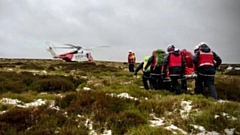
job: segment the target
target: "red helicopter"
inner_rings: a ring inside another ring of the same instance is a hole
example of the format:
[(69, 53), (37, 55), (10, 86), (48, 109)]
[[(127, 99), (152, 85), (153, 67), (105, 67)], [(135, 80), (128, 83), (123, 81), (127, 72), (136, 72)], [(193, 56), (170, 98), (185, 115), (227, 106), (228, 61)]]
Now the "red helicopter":
[[(54, 44), (50, 45), (50, 42), (46, 42), (47, 46), (48, 46), (47, 49), (51, 54), (53, 58), (56, 58), (61, 59), (67, 62), (85, 61), (93, 61), (93, 58), (91, 54), (91, 50), (94, 48), (99, 47), (110, 47), (108, 46), (100, 46), (90, 47), (86, 47), (78, 46), (70, 44), (63, 44), (66, 46), (60, 47), (54, 47)], [(58, 49), (72, 49), (74, 50), (61, 54), (57, 55), (54, 50), (55, 48)]]

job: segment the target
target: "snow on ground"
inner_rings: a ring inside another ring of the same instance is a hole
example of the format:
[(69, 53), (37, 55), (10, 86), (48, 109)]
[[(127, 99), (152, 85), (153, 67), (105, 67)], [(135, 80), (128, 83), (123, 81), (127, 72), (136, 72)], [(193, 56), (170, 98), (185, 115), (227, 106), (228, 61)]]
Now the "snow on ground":
[(184, 119), (187, 119), (190, 112), (192, 108), (191, 104), (192, 102), (192, 101), (181, 101), (181, 106), (183, 109), (184, 110), (180, 110), (181, 117)]
[(106, 94), (112, 97), (114, 97), (125, 98), (134, 100), (138, 100), (139, 99), (131, 96), (127, 93), (121, 93), (117, 95), (118, 94), (112, 93), (110, 94)]
[[(163, 127), (166, 129), (172, 131), (173, 134), (178, 134), (179, 132), (182, 134), (188, 134), (187, 132), (180, 128), (176, 126), (171, 123), (166, 123), (166, 121), (164, 117), (162, 118), (157, 118), (154, 113), (153, 113), (149, 115), (153, 118), (150, 121), (151, 124), (149, 125), (152, 127), (157, 127), (167, 125), (171, 125), (169, 126)], [(0, 103), (5, 104), (12, 105), (24, 108), (42, 106), (40, 105), (45, 105), (47, 101), (42, 99), (38, 99), (35, 101), (29, 103), (25, 103), (17, 99), (3, 98), (0, 101)], [(183, 101), (185, 100), (181, 101), (181, 107), (180, 112), (181, 116), (183, 119), (187, 119), (190, 112), (192, 108), (191, 103), (192, 105), (192, 101)], [(192, 125), (191, 123), (190, 127), (191, 126), (195, 129), (201, 131), (196, 135), (221, 135), (215, 131), (206, 131), (204, 127), (202, 126), (196, 125)], [(89, 135), (97, 135), (96, 131), (93, 128), (93, 123), (90, 119), (86, 119), (85, 126), (86, 128), (90, 130), (90, 131)], [(131, 96), (127, 93), (122, 93), (118, 94), (112, 93), (110, 94), (106, 94), (114, 97), (125, 98), (134, 100), (138, 100), (139, 99)], [(221, 115), (229, 119), (233, 120), (237, 120), (237, 118), (231, 116), (227, 113), (222, 112), (224, 113), (217, 115), (214, 116), (215, 120), (216, 119)], [(227, 128), (223, 130), (225, 131), (226, 135), (233, 135), (235, 130), (234, 128), (230, 129)], [(59, 107), (55, 105), (54, 101), (51, 101), (49, 107), (54, 109), (59, 110)], [(105, 129), (103, 133), (100, 135), (112, 135), (112, 131), (111, 130), (107, 130)], [(218, 102), (221, 103), (228, 102), (228, 101), (219, 100)], [(7, 112), (8, 111), (2, 111), (0, 114)], [(67, 112), (65, 113), (66, 117), (67, 117)], [(78, 117), (83, 117), (79, 115)]]
[(92, 90), (88, 87), (83, 87), (83, 90), (87, 91)]
[(0, 100), (1, 103), (6, 104), (15, 105), (19, 107), (26, 108), (30, 107), (39, 106), (46, 104), (46, 101), (41, 99), (37, 99), (36, 101), (28, 103), (24, 103), (21, 101), (17, 99), (3, 98)]
[(177, 132), (175, 132), (176, 130), (181, 132), (181, 134), (185, 135), (189, 134), (187, 132), (182, 129), (181, 129), (174, 125), (170, 125), (170, 126), (165, 127), (166, 129), (171, 131), (175, 134), (177, 134)]
[(150, 115), (152, 118), (152, 120), (150, 120), (150, 124), (151, 122), (150, 126), (152, 127), (156, 127), (164, 125), (165, 123), (164, 124), (165, 119), (164, 118), (160, 119), (162, 118), (157, 118), (154, 113), (151, 113)]
[[(25, 103), (17, 99), (6, 98), (2, 98), (0, 101), (0, 103), (7, 105), (12, 105), (23, 108), (34, 107), (41, 106), (46, 104), (47, 100), (39, 99), (38, 99), (35, 101), (29, 103)], [(55, 101), (50, 101), (50, 103), (49, 107), (56, 110), (60, 110), (58, 106), (55, 106)], [(0, 114), (2, 114), (6, 112), (7, 111), (4, 111), (0, 112)]]

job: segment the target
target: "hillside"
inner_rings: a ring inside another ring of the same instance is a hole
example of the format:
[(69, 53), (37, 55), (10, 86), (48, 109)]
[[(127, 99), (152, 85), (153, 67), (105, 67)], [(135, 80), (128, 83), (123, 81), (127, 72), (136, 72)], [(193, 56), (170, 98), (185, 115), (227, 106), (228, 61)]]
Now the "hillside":
[(233, 65), (223, 64), (216, 76), (215, 81), (215, 85), (219, 95), (219, 100), (210, 99), (207, 89), (205, 96), (193, 94), (193, 88), (194, 80), (188, 80), (188, 88), (190, 89), (180, 96), (165, 90), (155, 90), (147, 91), (142, 88), (141, 73), (136, 77), (129, 73), (127, 65), (121, 62), (109, 62), (105, 61), (85, 62), (76, 62), (68, 63), (57, 60), (25, 59), (0, 59), (0, 134), (23, 135), (33, 134), (36, 135), (50, 135), (54, 134), (65, 135), (146, 135), (186, 134), (199, 135), (207, 134), (216, 135), (221, 134), (232, 135), (236, 135), (240, 134), (240, 70), (226, 70), (228, 66), (239, 67), (239, 64)]

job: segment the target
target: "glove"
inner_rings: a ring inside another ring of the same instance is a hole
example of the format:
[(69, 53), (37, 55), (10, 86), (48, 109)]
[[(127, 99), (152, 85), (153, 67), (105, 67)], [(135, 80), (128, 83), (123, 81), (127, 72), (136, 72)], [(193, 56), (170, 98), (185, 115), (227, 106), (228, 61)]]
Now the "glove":
[(136, 73), (135, 71), (134, 76), (137, 76), (137, 72)]

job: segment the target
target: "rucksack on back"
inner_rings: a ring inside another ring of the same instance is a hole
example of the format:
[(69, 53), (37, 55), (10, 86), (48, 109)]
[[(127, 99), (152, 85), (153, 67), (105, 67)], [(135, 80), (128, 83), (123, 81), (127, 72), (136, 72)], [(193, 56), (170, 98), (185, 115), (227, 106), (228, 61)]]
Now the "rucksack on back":
[(184, 49), (180, 51), (180, 53), (183, 57), (186, 63), (186, 66), (189, 68), (193, 68), (194, 64), (193, 63), (193, 54), (185, 49)]

